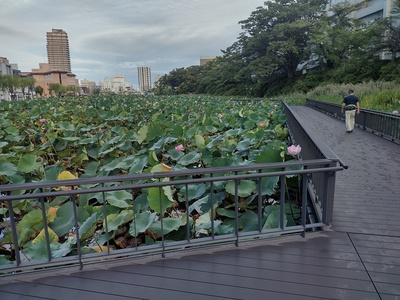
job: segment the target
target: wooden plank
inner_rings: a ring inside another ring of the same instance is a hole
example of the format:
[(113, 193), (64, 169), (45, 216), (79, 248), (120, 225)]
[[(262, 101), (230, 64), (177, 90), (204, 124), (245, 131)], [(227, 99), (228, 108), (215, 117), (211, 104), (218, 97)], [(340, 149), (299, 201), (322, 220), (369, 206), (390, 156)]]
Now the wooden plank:
[[(93, 271), (87, 272), (79, 272), (67, 276), (44, 278), (35, 281), (36, 284), (51, 285), (59, 287), (65, 287), (72, 291), (90, 291), (95, 290), (99, 293), (109, 294), (111, 293), (119, 297), (130, 297), (134, 299), (193, 299), (197, 300), (208, 299), (234, 299), (265, 299), (265, 297), (288, 299), (308, 299), (295, 294), (291, 294), (287, 292), (276, 292), (258, 288), (255, 284), (250, 288), (244, 288), (236, 286), (237, 282), (230, 282), (229, 285), (222, 284), (217, 280), (209, 284), (200, 281), (196, 278), (194, 279), (178, 280), (169, 276), (161, 276), (153, 273), (151, 276), (137, 275), (131, 275), (126, 273), (103, 270)], [(132, 269), (138, 266), (132, 265)], [(79, 298), (82, 299), (90, 299), (88, 298)], [(164, 270), (168, 273), (168, 269)]]
[(113, 300), (124, 299), (144, 299), (142, 298), (132, 297), (132, 295), (114, 295), (113, 290), (108, 290), (98, 291), (101, 289), (94, 288), (90, 290), (85, 288), (86, 282), (82, 280), (78, 284), (78, 288), (72, 288), (69, 285), (54, 283), (54, 280), (59, 280), (64, 279), (59, 277), (47, 277), (49, 278), (42, 279), (41, 282), (22, 282), (5, 285), (0, 285), (0, 296), (2, 294), (6, 295), (3, 299), (38, 299), (57, 299), (61, 300), (82, 299), (94, 299), (105, 300), (109, 299)]

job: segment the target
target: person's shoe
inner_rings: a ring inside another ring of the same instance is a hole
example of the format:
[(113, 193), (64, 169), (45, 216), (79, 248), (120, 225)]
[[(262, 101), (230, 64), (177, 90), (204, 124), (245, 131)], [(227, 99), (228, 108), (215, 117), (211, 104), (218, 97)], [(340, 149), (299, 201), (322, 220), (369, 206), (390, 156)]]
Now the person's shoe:
[(350, 130), (346, 130), (346, 133), (351, 133), (351, 131)]

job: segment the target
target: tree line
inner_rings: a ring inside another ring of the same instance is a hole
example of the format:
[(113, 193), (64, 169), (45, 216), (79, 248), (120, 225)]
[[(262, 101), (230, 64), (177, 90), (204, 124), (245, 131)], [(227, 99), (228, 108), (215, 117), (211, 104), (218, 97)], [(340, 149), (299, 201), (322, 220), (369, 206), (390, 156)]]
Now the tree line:
[(222, 50), (222, 55), (203, 66), (193, 66), (186, 68), (178, 68), (161, 77), (154, 88), (155, 94), (185, 94), (192, 93), (199, 94), (249, 96), (254, 97), (273, 96), (295, 92), (306, 92), (320, 85), (331, 83), (361, 83), (365, 81), (376, 80), (390, 81), (399, 80), (400, 68), (399, 60), (400, 46), (400, 25), (399, 20), (400, 0), (395, 0), (394, 7), (389, 17), (377, 19), (367, 23), (353, 17), (355, 12), (364, 6), (363, 2), (353, 5), (343, 2), (333, 6), (327, 11), (327, 0), (277, 0), (272, 2), (266, 2), (251, 13), (249, 18), (240, 22), (242, 30), (236, 42), (226, 49)]
[[(25, 99), (28, 93), (31, 97), (33, 94), (33, 90), (37, 96), (42, 96), (44, 92), (44, 88), (40, 85), (34, 86), (36, 80), (32, 77), (22, 77), (14, 75), (0, 75), (0, 90), (4, 93), (8, 93), (11, 97), (11, 99), (16, 99), (16, 95), (18, 90), (22, 93), (22, 97)], [(49, 83), (48, 88), (49, 92), (51, 96), (56, 96), (75, 95), (78, 89), (76, 86), (65, 86), (58, 83)]]
[(34, 84), (34, 78), (30, 77), (24, 77), (9, 75), (0, 75), (0, 90), (4, 93), (9, 93), (13, 99), (16, 95), (17, 89), (21, 89), (24, 99), (27, 92), (32, 95), (33, 94)]

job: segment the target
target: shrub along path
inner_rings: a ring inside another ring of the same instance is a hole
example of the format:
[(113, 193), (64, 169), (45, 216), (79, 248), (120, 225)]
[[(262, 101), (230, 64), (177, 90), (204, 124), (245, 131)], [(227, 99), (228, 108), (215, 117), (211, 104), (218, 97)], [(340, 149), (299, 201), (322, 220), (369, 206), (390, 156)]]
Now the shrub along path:
[(350, 167), (346, 170), (337, 173), (336, 190), (332, 230), (306, 234), (305, 238), (298, 236), (289, 236), (234, 246), (230, 245), (177, 253), (170, 253), (164, 258), (154, 256), (142, 259), (128, 260), (85, 266), (81, 272), (75, 267), (48, 272), (0, 277), (0, 299), (161, 299), (165, 300), (172, 299), (284, 299), (400, 299), (400, 146), (357, 128), (350, 134), (346, 134), (344, 122), (307, 107), (294, 107), (296, 112), (310, 129), (316, 134)]

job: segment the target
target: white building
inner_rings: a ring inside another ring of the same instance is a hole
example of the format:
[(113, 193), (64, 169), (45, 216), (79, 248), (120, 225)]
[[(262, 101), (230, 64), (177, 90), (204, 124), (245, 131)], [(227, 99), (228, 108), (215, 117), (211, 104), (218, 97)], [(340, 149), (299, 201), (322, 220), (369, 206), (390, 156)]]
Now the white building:
[(111, 78), (105, 78), (101, 81), (100, 82), (100, 90), (103, 91), (107, 91), (115, 93), (120, 94), (133, 91), (133, 89), (132, 85), (125, 81), (125, 80), (124, 76), (115, 76)]

